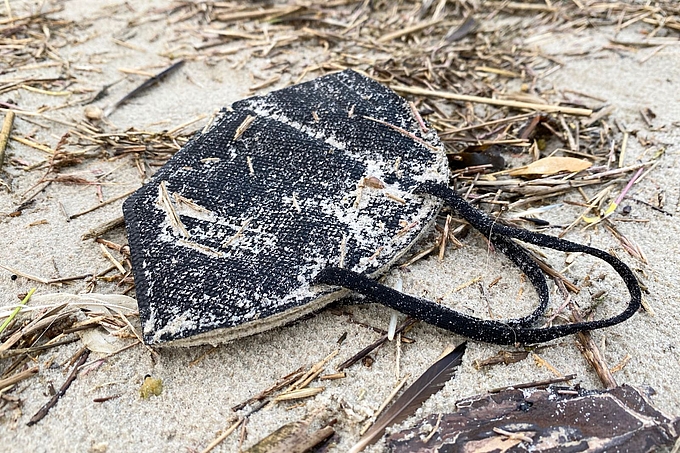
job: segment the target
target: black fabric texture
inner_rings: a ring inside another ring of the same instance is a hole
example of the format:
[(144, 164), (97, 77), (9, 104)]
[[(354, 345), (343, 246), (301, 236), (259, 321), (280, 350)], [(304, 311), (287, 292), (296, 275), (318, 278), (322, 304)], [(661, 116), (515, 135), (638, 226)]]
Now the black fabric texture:
[[(297, 318), (330, 302), (340, 288), (323, 288), (309, 284), (323, 267), (341, 265), (373, 277), (385, 272), (418, 238), (433, 221), (442, 204), (439, 200), (414, 194), (413, 189), (427, 179), (444, 183), (448, 176), (447, 160), (435, 131), (422, 132), (406, 101), (384, 86), (353, 71), (345, 71), (267, 94), (242, 100), (233, 105), (234, 111), (224, 111), (209, 129), (197, 135), (124, 204), (138, 304), (146, 343), (164, 344), (220, 330), (229, 338), (248, 335)], [(365, 178), (379, 179), (384, 188), (360, 187)], [(262, 328), (263, 321), (276, 317), (274, 321)], [(178, 228), (175, 216), (185, 229)], [(404, 221), (413, 227), (405, 230)], [(229, 333), (239, 327), (240, 333)]]

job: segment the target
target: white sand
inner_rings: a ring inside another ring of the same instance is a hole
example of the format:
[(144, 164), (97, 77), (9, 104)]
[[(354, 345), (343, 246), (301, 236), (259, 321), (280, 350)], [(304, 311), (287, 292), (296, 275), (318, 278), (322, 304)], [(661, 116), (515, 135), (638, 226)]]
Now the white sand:
[[(343, 332), (349, 334), (328, 371), (378, 337), (375, 333), (327, 310), (298, 324), (220, 346), (192, 366), (192, 362), (212, 348), (160, 349), (156, 362), (145, 348), (138, 346), (107, 360), (100, 368), (78, 378), (53, 410), (39, 424), (28, 428), (25, 423), (46, 402), (49, 383), (58, 388), (68, 373), (67, 367), (46, 368), (46, 361), (62, 364), (81, 346), (77, 343), (44, 353), (36, 360), (41, 372), (11, 393), (22, 399), (21, 412), (4, 417), (0, 426), (0, 444), (14, 452), (94, 451), (125, 452), (201, 451), (232, 420), (230, 407), (265, 389), (281, 377), (303, 365), (310, 366), (332, 351)], [(633, 196), (654, 203), (658, 193), (664, 191), (667, 211), (677, 213), (680, 194), (679, 138), (680, 114), (680, 47), (668, 45), (643, 63), (639, 61), (654, 49), (642, 48), (639, 52), (602, 50), (612, 30), (550, 36), (533, 44), (564, 62), (564, 67), (539, 83), (543, 88), (570, 89), (606, 99), (615, 108), (613, 116), (639, 135), (667, 147), (659, 165), (631, 191)], [(627, 254), (612, 236), (601, 228), (570, 233), (567, 238), (610, 250), (643, 273), (649, 292), (645, 298), (657, 314), (639, 313), (626, 323), (592, 334), (612, 366), (629, 354), (633, 358), (615, 377), (620, 384), (651, 385), (658, 393), (655, 400), (660, 408), (680, 416), (680, 395), (677, 327), (680, 323), (679, 281), (680, 229), (677, 220), (632, 201), (624, 201), (633, 208), (630, 217), (649, 219), (649, 223), (616, 223), (617, 228), (644, 250), (650, 265), (642, 265)], [(48, 187), (20, 217), (3, 217), (0, 263), (46, 279), (101, 271), (109, 266), (94, 243), (79, 239), (89, 228), (120, 215), (121, 201), (69, 222), (64, 213), (73, 214), (98, 203), (94, 187), (61, 184)], [(151, 130), (169, 129), (246, 96), (255, 67), (234, 68), (224, 60), (213, 65), (192, 61), (157, 87), (117, 110), (109, 120), (118, 127)], [(122, 3), (77, 1), (66, 2), (63, 17), (93, 19), (96, 26), (80, 30), (81, 37), (97, 34), (92, 40), (62, 48), (61, 55), (76, 64), (103, 67), (102, 73), (73, 70), (86, 86), (96, 88), (122, 77), (116, 68), (166, 67), (167, 61), (158, 54), (173, 47), (171, 28), (164, 20), (136, 26), (137, 35), (129, 41), (145, 48), (139, 51), (112, 44), (111, 36), (125, 31), (127, 20), (145, 15), (129, 11)], [(359, 425), (352, 412), (361, 418), (375, 410), (396, 384), (396, 349), (393, 343), (372, 354), (376, 361), (370, 369), (360, 364), (347, 369), (348, 378), (324, 383), (326, 390), (296, 409), (283, 404), (257, 413), (248, 420), (247, 447), (287, 422), (298, 420), (317, 409), (328, 409), (326, 418), (337, 418), (338, 444), (334, 451), (344, 451), (358, 439)], [(494, 255), (488, 256), (479, 235), (471, 234), (461, 250), (449, 251), (444, 262), (429, 258), (400, 273), (406, 292), (437, 298), (480, 274), (488, 285), (496, 276), (503, 275), (502, 283), (490, 291), (492, 307), (497, 314), (512, 314), (520, 283), (519, 272)], [(418, 417), (440, 411), (453, 411), (455, 400), (499, 386), (553, 377), (551, 371), (537, 366), (531, 358), (516, 364), (475, 371), (471, 361), (492, 355), (502, 348), (471, 341), (459, 374), (417, 412)], [(448, 344), (458, 344), (463, 338), (421, 323), (408, 334), (417, 341), (401, 348), (400, 375), (419, 376)], [(72, 169), (87, 179), (106, 171), (104, 197), (114, 197), (142, 184), (132, 159), (99, 160)], [(584, 388), (601, 388), (600, 382), (577, 348), (574, 337), (566, 337), (540, 354), (563, 374), (576, 373)], [(0, 192), (0, 214), (10, 213), (41, 175), (38, 171), (24, 172), (5, 162), (13, 193)], [(17, 136), (35, 132), (35, 139), (54, 146), (68, 127), (52, 122), (48, 131), (18, 117), (14, 125)], [(37, 284), (22, 278), (11, 280), (10, 273), (0, 269), (0, 305), (16, 304), (17, 296)], [(386, 328), (390, 311), (374, 304), (346, 308), (358, 320)], [(23, 91), (12, 92), (12, 99), (27, 110), (64, 101)], [(141, 400), (137, 391), (146, 373), (163, 380), (164, 390), (160, 397)], [(485, 309), (474, 286), (445, 300), (460, 309), (468, 298), (478, 311)], [(13, 141), (7, 156), (37, 162), (46, 156)], [(111, 88), (112, 95), (96, 104), (103, 107), (134, 87), (140, 78), (132, 77)], [(613, 287), (611, 300), (622, 300), (623, 289), (611, 270), (601, 266), (595, 271), (608, 273), (602, 288)], [(580, 211), (574, 207), (542, 216), (558, 224), (569, 223)], [(630, 135), (626, 163), (634, 163), (645, 151), (634, 135)], [(84, 291), (85, 285), (81, 282), (59, 288), (38, 285), (38, 293)], [(65, 120), (80, 118), (83, 107), (76, 106), (47, 114)], [(638, 113), (648, 106), (657, 116), (653, 124), (664, 127), (651, 132)], [(237, 451), (237, 432), (214, 451)], [(583, 257), (569, 276), (580, 277), (591, 267)], [(557, 268), (564, 267), (564, 255), (546, 253)], [(34, 76), (57, 76), (54, 67), (34, 70)], [(97, 292), (112, 293), (120, 291), (112, 285), (99, 284)], [(120, 393), (121, 397), (96, 404), (91, 399)], [(633, 28), (619, 39), (642, 40)], [(3, 79), (28, 76), (21, 72), (2, 75)], [(122, 230), (108, 237), (122, 243)], [(527, 286), (525, 300), (529, 302), (533, 293)], [(372, 451), (383, 451), (380, 443)]]

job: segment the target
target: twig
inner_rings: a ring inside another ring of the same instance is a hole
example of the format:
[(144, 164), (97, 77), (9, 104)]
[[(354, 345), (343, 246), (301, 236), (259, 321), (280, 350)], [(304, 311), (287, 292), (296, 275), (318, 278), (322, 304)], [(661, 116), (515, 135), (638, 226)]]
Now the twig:
[[(367, 346), (360, 351), (356, 354), (348, 359), (337, 367), (337, 371), (341, 371), (357, 362), (384, 343), (388, 341), (388, 335), (386, 334), (380, 338), (373, 343)], [(418, 321), (414, 319), (408, 318), (397, 328), (395, 333), (400, 333), (417, 322)]]
[(383, 43), (411, 34), (432, 26), (439, 24), (443, 20), (440, 18), (429, 21), (419, 23), (410, 27), (407, 27), (385, 35), (378, 39), (378, 42)]
[(50, 409), (55, 406), (61, 396), (63, 396), (77, 376), (81, 365), (83, 365), (87, 359), (90, 353), (89, 349), (84, 349), (80, 354), (78, 361), (73, 368), (67, 379), (56, 394), (33, 416), (27, 424), (28, 427), (34, 425), (46, 416)]
[(517, 384), (501, 387), (495, 388), (488, 391), (488, 393), (498, 393), (510, 389), (521, 389), (537, 387), (542, 387), (557, 383), (569, 381), (575, 379), (577, 375), (575, 374), (571, 374), (565, 376), (543, 380), (536, 381), (525, 383)]
[(270, 387), (261, 392), (255, 396), (248, 399), (230, 408), (235, 412), (242, 409), (249, 404), (262, 400), (273, 393), (285, 387), (298, 380), (303, 374), (303, 366), (297, 370), (284, 377), (279, 381)]
[(371, 427), (379, 415), (382, 413), (389, 403), (393, 400), (396, 395), (403, 387), (411, 376), (410, 374), (406, 374), (397, 384), (389, 395), (384, 399), (382, 403), (379, 407), (375, 412), (369, 421), (360, 431), (360, 435), (364, 435), (367, 430)]
[(81, 237), (82, 240), (85, 240), (99, 237), (110, 231), (119, 227), (125, 225), (125, 220), (123, 216), (120, 216), (112, 220), (101, 224), (96, 226), (85, 233)]
[(115, 202), (119, 200), (128, 197), (138, 189), (134, 189), (125, 193), (109, 199), (97, 205), (75, 214), (69, 216), (69, 219), (74, 219), (76, 218), (94, 211), (102, 207)]
[(544, 272), (553, 278), (562, 282), (568, 290), (572, 292), (577, 294), (580, 292), (580, 288), (571, 282), (568, 278), (558, 271), (551, 266), (539, 257), (532, 251), (528, 250), (529, 254), (535, 261), (541, 269)]
[(466, 102), (480, 103), (498, 106), (502, 106), (533, 110), (554, 113), (561, 113), (579, 116), (590, 116), (593, 111), (589, 109), (565, 107), (554, 105), (532, 103), (498, 99), (467, 95), (462, 95), (443, 91), (431, 90), (415, 87), (411, 87), (400, 85), (392, 85), (391, 88), (395, 91), (414, 95), (438, 97), (440, 98)]
[[(578, 332), (577, 337), (581, 347), (579, 348), (587, 360), (592, 365), (605, 388), (610, 389), (617, 387), (617, 384), (606, 362), (602, 353), (593, 339), (589, 331)], [(572, 311), (572, 315), (575, 322), (583, 322), (584, 320), (580, 313), (574, 309)]]
[(206, 447), (201, 453), (208, 453), (211, 451), (231, 434), (244, 422), (245, 418), (241, 418), (236, 422), (234, 423), (225, 431), (217, 438)]
[(1, 171), (4, 162), (5, 152), (8, 142), (10, 133), (13, 126), (15, 115), (14, 111), (8, 111), (4, 119), (2, 127), (0, 131), (0, 169)]
[(17, 348), (4, 351), (0, 351), (0, 359), (3, 359), (24, 354), (29, 354), (46, 350), (56, 347), (64, 345), (73, 343), (79, 340), (78, 336), (73, 338), (59, 341), (52, 343), (48, 343), (43, 345), (24, 348)]
[(13, 375), (7, 378), (0, 380), (0, 391), (6, 388), (16, 384), (34, 375), (39, 372), (39, 367), (36, 366), (23, 371)]

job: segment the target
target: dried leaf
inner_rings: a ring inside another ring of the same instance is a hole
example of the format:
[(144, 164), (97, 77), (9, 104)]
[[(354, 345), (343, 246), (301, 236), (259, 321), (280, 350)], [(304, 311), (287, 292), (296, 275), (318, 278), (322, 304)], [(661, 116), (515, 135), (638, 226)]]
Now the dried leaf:
[(547, 157), (538, 160), (527, 166), (516, 169), (509, 172), (510, 176), (530, 176), (551, 175), (563, 172), (578, 172), (591, 167), (592, 163), (582, 159), (567, 157)]
[(350, 451), (350, 453), (357, 453), (377, 440), (388, 426), (398, 423), (414, 413), (419, 406), (432, 395), (441, 389), (452, 376), (454, 369), (462, 362), (462, 358), (466, 348), (466, 341), (446, 356), (439, 360), (424, 372), (394, 403), (374, 424)]
[(110, 316), (116, 313), (131, 314), (137, 312), (137, 304), (136, 300), (128, 296), (117, 294), (99, 294), (95, 293), (81, 294), (59, 293), (50, 293), (52, 294), (35, 295), (32, 299), (32, 305), (26, 309), (45, 308), (51, 306), (57, 306), (66, 304), (87, 310), (94, 314)]
[(93, 352), (108, 354), (114, 353), (125, 345), (123, 341), (112, 335), (106, 333), (100, 329), (89, 329), (87, 330), (79, 331), (77, 332), (84, 346), (88, 349)]

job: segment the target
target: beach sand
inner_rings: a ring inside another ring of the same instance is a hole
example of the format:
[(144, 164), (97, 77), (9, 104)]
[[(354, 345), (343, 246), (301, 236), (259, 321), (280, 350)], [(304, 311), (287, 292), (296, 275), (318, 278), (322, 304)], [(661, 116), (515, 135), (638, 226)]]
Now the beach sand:
[[(338, 338), (347, 334), (327, 372), (380, 336), (350, 319), (386, 329), (392, 311), (376, 304), (335, 306), (296, 324), (215, 347), (159, 348), (154, 355), (141, 344), (111, 357), (86, 374), (82, 373), (45, 418), (30, 428), (25, 424), (49, 398), (49, 386), (60, 387), (71, 368), (67, 362), (83, 345), (77, 342), (51, 350), (34, 359), (41, 371), (7, 394), (20, 398), (20, 407), (6, 413), (0, 421), (0, 444), (5, 452), (134, 452), (201, 451), (236, 419), (231, 407), (255, 395), (300, 366), (309, 367), (338, 348)], [(624, 200), (636, 222), (616, 222), (617, 230), (639, 245), (649, 261), (647, 265), (631, 257), (603, 227), (573, 229), (565, 238), (611, 251), (636, 269), (647, 290), (644, 296), (654, 313), (641, 312), (625, 323), (592, 334), (611, 367), (630, 355), (630, 362), (614, 376), (618, 383), (654, 387), (658, 408), (680, 417), (680, 355), (677, 331), (680, 320), (679, 280), (680, 258), (680, 226), (677, 221), (680, 196), (680, 48), (676, 45), (619, 49), (609, 41), (616, 35), (613, 26), (566, 33), (532, 34), (532, 47), (561, 61), (562, 67), (538, 82), (544, 90), (581, 92), (604, 101), (578, 96), (597, 106), (605, 102), (613, 108), (612, 117), (630, 131), (624, 165), (651, 158), (645, 140), (665, 150), (658, 163), (631, 191), (630, 196), (656, 205), (659, 192), (665, 196), (664, 213), (631, 199)], [(121, 215), (122, 200), (71, 220), (67, 217), (99, 204), (95, 186), (52, 184), (39, 193), (19, 217), (8, 217), (44, 173), (15, 168), (11, 158), (34, 163), (47, 157), (43, 152), (11, 141), (3, 168), (12, 190), (0, 190), (0, 264), (47, 279), (100, 272), (110, 266), (97, 244), (80, 238), (89, 229)], [(336, 418), (336, 435), (328, 451), (346, 451), (358, 439), (363, 420), (375, 411), (399, 380), (410, 374), (409, 384), (433, 363), (446, 346), (462, 343), (463, 338), (420, 322), (408, 334), (414, 343), (390, 343), (370, 355), (375, 360), (370, 368), (359, 363), (347, 369), (347, 378), (313, 384), (325, 386), (325, 391), (296, 405), (285, 403), (262, 409), (249, 417), (244, 449), (283, 425), (318, 412), (320, 422)], [(166, 4), (158, 1), (130, 8), (119, 2), (63, 1), (64, 9), (53, 16), (93, 24), (79, 29), (59, 51), (83, 87), (100, 87), (124, 77), (119, 68), (146, 68), (152, 74), (168, 65), (167, 53), (173, 51), (172, 30), (182, 25), (163, 20), (142, 21), (153, 17), (152, 8)], [(235, 55), (231, 61), (190, 61), (156, 87), (115, 110), (107, 120), (113, 129), (164, 130), (214, 112), (247, 95), (263, 69), (263, 61), (243, 62)], [(441, 262), (434, 255), (403, 270), (393, 270), (389, 282), (401, 278), (405, 293), (437, 299), (462, 310), (485, 305), (475, 285), (456, 292), (457, 287), (479, 276), (486, 285), (502, 274), (502, 282), (489, 291), (490, 305), (499, 317), (528, 309), (535, 295), (516, 270), (497, 254), (488, 252), (479, 233), (465, 237), (463, 249), (449, 249)], [(603, 388), (572, 336), (555, 341), (537, 353), (556, 370), (538, 366), (531, 356), (522, 362), (476, 370), (472, 363), (507, 348), (471, 341), (457, 376), (399, 427), (408, 427), (427, 414), (455, 411), (455, 401), (501, 386), (555, 377), (555, 372), (578, 375), (573, 382), (585, 388)], [(143, 182), (133, 158), (100, 159), (74, 167), (69, 173), (89, 179), (102, 175), (105, 200), (139, 188)], [(84, 280), (61, 286), (39, 284), (23, 277), (12, 279), (12, 272), (0, 270), (0, 307), (16, 304), (17, 296), (35, 286), (39, 295), (55, 292), (79, 293), (88, 289)], [(70, 126), (18, 114), (13, 133), (54, 147)], [(589, 272), (607, 275), (597, 286), (607, 290), (620, 309), (626, 291), (612, 270), (579, 256), (566, 275), (580, 280)], [(27, 111), (64, 100), (21, 89), (6, 95)], [(143, 78), (133, 75), (110, 88), (111, 95), (93, 105), (104, 108), (130, 90)], [(580, 207), (566, 206), (541, 215), (553, 224), (568, 225), (582, 212)], [(162, 395), (141, 399), (138, 390), (147, 374), (163, 380)], [(60, 67), (39, 67), (28, 71), (4, 73), (0, 78), (56, 77)], [(72, 123), (81, 119), (85, 108), (79, 103), (45, 115)], [(234, 452), (239, 448), (238, 430), (213, 451)], [(630, 27), (615, 37), (619, 40), (641, 41), (640, 27)], [(559, 269), (566, 267), (564, 254), (546, 251), (547, 260)], [(114, 283), (101, 282), (93, 289), (100, 294), (121, 293)], [(299, 75), (286, 73), (278, 82), (260, 92), (282, 87)], [(117, 44), (133, 19), (140, 22), (126, 38), (127, 47)], [(650, 128), (639, 112), (648, 108), (656, 115)], [(106, 238), (124, 244), (124, 230), (118, 229)], [(386, 444), (380, 442), (366, 451), (383, 452)], [(18, 1), (14, 14), (30, 9)], [(320, 50), (314, 47), (305, 57), (312, 60)], [(116, 395), (113, 399), (98, 403), (92, 399)], [(618, 194), (626, 181), (613, 187)], [(104, 355), (91, 353), (90, 362)], [(203, 127), (207, 117), (191, 128)], [(521, 287), (526, 295), (516, 300)], [(121, 347), (133, 340), (120, 340)], [(300, 46), (290, 52), (305, 52)]]

